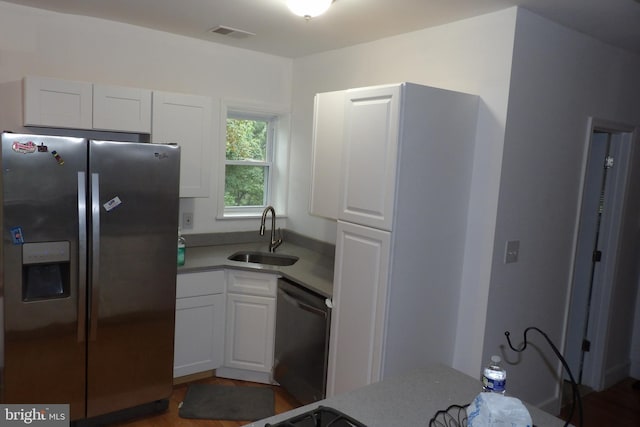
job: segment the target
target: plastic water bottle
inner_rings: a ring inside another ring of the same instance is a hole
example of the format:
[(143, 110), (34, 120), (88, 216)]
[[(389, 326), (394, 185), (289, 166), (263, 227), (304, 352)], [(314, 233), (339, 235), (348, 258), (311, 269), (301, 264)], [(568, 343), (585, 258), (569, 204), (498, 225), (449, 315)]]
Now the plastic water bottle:
[(484, 392), (493, 392), (503, 394), (505, 394), (506, 388), (506, 371), (500, 366), (501, 358), (495, 354), (491, 359), (490, 363), (483, 369), (482, 384)]
[(178, 232), (177, 251), (177, 265), (182, 267), (185, 263), (185, 250), (186, 242), (184, 238), (181, 234), (182, 233)]

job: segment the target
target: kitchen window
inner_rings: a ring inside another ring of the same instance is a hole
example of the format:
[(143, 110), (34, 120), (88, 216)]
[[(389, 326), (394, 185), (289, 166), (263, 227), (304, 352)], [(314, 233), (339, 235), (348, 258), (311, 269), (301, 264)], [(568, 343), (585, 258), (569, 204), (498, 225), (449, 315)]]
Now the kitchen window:
[(286, 134), (283, 129), (288, 129), (288, 114), (284, 114), (264, 108), (230, 105), (225, 106), (223, 119), (225, 124), (224, 139), (224, 175), (221, 183), (224, 187), (222, 218), (251, 217), (259, 216), (266, 206), (273, 205), (281, 216), (283, 212), (283, 195), (287, 193), (283, 187), (286, 185), (285, 173), (287, 156), (281, 154), (286, 151)]

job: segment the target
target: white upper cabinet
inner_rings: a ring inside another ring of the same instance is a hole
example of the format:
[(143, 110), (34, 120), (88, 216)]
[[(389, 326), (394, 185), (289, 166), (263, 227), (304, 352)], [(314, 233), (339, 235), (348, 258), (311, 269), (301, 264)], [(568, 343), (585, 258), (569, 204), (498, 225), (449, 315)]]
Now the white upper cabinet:
[(342, 185), (339, 202), (339, 219), (386, 230), (391, 230), (394, 200), (399, 126), (399, 107), (400, 85), (396, 85), (350, 90), (346, 91), (345, 108), (344, 138), (342, 156)]
[(28, 76), (23, 79), (23, 118), (24, 126), (39, 126), (43, 127), (109, 131), (142, 134), (151, 134), (151, 141), (157, 143), (177, 143), (181, 149), (180, 197), (210, 197), (210, 165), (217, 164), (214, 157), (216, 153), (212, 148), (215, 133), (213, 117), (218, 118), (214, 109), (213, 101), (210, 97), (157, 91), (135, 88), (106, 85), (44, 77)]
[(95, 84), (89, 82), (73, 81), (44, 77), (29, 76), (24, 78), (24, 126), (41, 126), (55, 128), (66, 128), (92, 130), (106, 130), (111, 131), (148, 134), (151, 130), (151, 90)]
[(146, 89), (101, 85), (93, 84), (93, 128), (99, 130), (104, 130), (147, 134), (151, 132), (151, 91)]
[(217, 163), (213, 157), (214, 152), (211, 148), (213, 144), (213, 103), (211, 97), (153, 91), (152, 143), (177, 143), (181, 148), (180, 197), (209, 197), (209, 189), (210, 165)]
[(25, 126), (38, 126), (83, 129), (92, 129), (92, 83), (29, 76), (24, 78), (23, 83), (24, 100), (23, 105), (23, 117)]
[(342, 150), (343, 146), (343, 131), (345, 90), (315, 94), (314, 103), (312, 147), (313, 159), (309, 210), (310, 214), (336, 220), (338, 213), (338, 203), (340, 188)]

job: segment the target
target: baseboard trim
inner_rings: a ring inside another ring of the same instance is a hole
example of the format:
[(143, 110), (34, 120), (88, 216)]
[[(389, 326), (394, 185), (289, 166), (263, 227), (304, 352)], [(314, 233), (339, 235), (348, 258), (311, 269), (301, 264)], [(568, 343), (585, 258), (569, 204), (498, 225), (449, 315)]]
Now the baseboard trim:
[(201, 372), (195, 373), (173, 378), (173, 386), (178, 385), (212, 377), (216, 376), (215, 374), (215, 370), (209, 370)]
[(608, 388), (618, 383), (626, 378), (630, 376), (631, 369), (631, 365), (630, 361), (626, 361), (622, 363), (607, 369), (605, 372), (603, 382), (603, 389)]
[(215, 374), (216, 377), (226, 378), (259, 383), (266, 384), (278, 384), (272, 380), (271, 373), (245, 370), (234, 368), (223, 367), (216, 369)]

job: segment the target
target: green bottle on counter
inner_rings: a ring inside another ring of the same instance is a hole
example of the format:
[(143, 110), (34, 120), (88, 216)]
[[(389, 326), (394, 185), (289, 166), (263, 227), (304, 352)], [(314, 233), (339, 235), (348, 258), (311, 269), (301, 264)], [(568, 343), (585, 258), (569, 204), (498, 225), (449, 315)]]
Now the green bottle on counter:
[(177, 265), (182, 267), (185, 263), (185, 250), (186, 242), (184, 238), (179, 231), (178, 233), (177, 254)]

